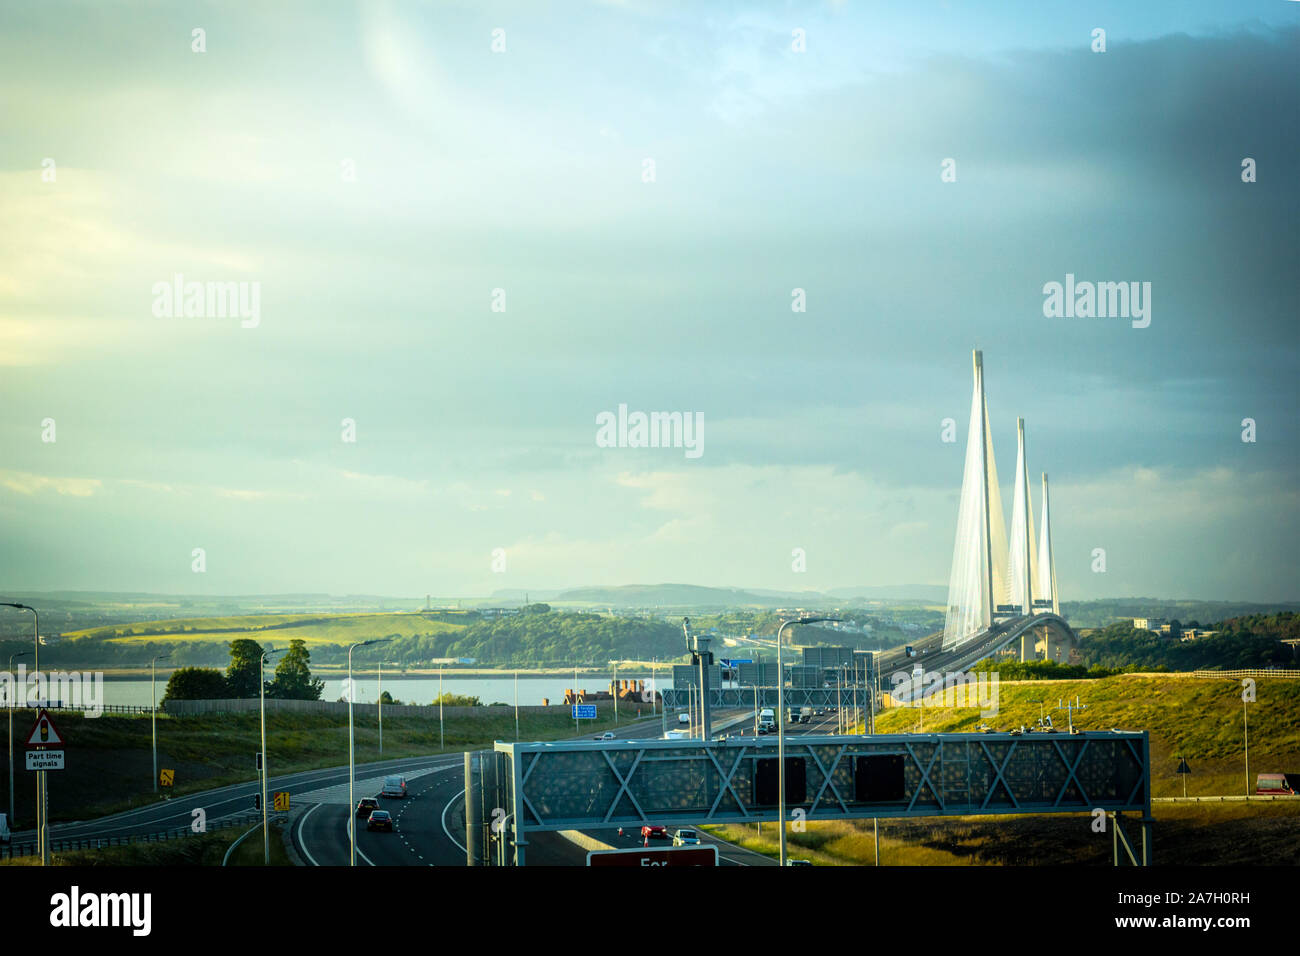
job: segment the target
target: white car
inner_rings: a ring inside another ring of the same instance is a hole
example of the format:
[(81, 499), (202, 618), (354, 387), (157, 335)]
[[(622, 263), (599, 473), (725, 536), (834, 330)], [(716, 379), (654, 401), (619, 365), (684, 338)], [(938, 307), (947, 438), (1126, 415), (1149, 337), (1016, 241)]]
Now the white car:
[(700, 845), (701, 842), (696, 831), (689, 829), (678, 829), (673, 836), (673, 846), (677, 846)]
[(678, 724), (692, 724), (692, 719), (690, 714), (686, 713), (681, 713), (678, 717)]
[(615, 733), (608, 731), (598, 735), (594, 736), (593, 739), (599, 741), (615, 739)]

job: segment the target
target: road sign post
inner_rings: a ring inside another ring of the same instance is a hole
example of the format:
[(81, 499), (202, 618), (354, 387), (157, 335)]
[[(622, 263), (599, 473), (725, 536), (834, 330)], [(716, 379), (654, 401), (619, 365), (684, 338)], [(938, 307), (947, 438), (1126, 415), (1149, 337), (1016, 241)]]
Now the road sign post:
[(587, 866), (655, 867), (672, 866), (718, 866), (718, 851), (716, 845), (652, 848), (619, 849), (587, 852)]
[(45, 708), (41, 707), (26, 741), (26, 768), (37, 773), (38, 809), (38, 821), (37, 832), (42, 864), (48, 864), (48, 794), (46, 772), (51, 770), (60, 771), (65, 767), (64, 741)]

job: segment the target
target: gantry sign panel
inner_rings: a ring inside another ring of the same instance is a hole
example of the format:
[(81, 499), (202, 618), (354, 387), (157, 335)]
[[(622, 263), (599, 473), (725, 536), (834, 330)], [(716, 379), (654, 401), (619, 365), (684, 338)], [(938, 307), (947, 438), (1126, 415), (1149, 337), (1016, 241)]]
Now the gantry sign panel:
[[(805, 819), (883, 818), (1108, 810), (1150, 814), (1149, 738), (1146, 732), (1091, 732), (1072, 734), (965, 734), (796, 737), (786, 739), (786, 814), (802, 809)], [(734, 739), (723, 741), (496, 743), (518, 833), (605, 825), (692, 824), (776, 820), (778, 797), (777, 741)]]

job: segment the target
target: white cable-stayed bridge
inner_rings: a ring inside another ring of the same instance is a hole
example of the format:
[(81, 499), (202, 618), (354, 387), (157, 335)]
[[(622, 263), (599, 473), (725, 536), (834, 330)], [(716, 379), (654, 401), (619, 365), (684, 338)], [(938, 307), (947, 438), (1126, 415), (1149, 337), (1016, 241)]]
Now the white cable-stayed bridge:
[(956, 672), (1017, 643), (1020, 660), (1048, 659), (1068, 662), (1070, 649), (1077, 648), (1077, 637), (1061, 615), (1052, 546), (1048, 475), (1041, 473), (1041, 509), (1036, 536), (1023, 418), (1017, 420), (1018, 450), (1009, 535), (1002, 506), (988, 412), (982, 353), (973, 351), (974, 380), (966, 451), (944, 627), (938, 647), (918, 645), (925, 656), (905, 663), (922, 671), (895, 687), (894, 697), (909, 700), (926, 681), (923, 673)]

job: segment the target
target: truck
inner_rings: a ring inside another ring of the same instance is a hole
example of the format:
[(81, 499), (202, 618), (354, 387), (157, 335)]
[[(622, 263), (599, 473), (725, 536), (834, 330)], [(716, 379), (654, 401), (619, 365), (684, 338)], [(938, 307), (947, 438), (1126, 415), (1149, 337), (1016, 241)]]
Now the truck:
[(799, 721), (801, 723), (809, 723), (813, 715), (813, 708), (810, 706), (805, 706), (800, 708)]
[(764, 708), (760, 710), (758, 720), (758, 732), (761, 734), (775, 732), (777, 727), (773, 708)]

